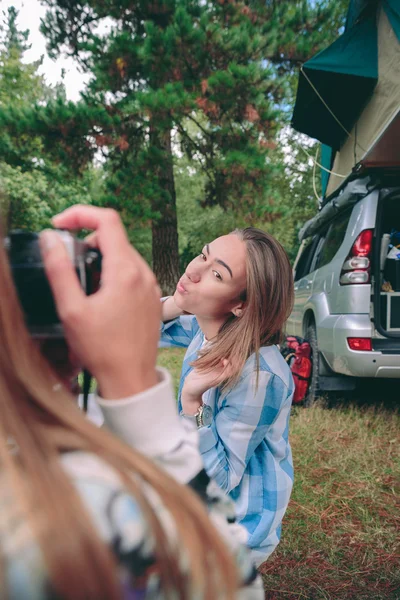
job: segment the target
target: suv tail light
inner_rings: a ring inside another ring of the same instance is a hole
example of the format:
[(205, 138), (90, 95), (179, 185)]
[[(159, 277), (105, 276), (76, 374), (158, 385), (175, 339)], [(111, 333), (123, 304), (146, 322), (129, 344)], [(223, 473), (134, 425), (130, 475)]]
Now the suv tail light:
[(351, 350), (360, 351), (372, 351), (372, 342), (371, 338), (347, 338), (348, 343), (349, 347)]
[(340, 280), (340, 285), (365, 284), (370, 282), (370, 259), (372, 251), (373, 229), (368, 229), (361, 232), (352, 246), (350, 253), (343, 265)]

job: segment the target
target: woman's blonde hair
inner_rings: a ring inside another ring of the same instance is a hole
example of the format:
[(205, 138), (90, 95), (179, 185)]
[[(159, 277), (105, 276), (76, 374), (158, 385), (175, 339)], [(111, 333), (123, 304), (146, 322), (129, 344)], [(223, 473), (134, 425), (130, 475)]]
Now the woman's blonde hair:
[[(195, 594), (211, 600), (234, 597), (237, 586), (236, 570), (230, 555), (210, 521), (202, 504), (194, 492), (179, 484), (139, 452), (133, 450), (106, 431), (99, 429), (87, 420), (77, 407), (74, 398), (64, 389), (55, 393), (53, 387), (57, 382), (56, 376), (33, 342), (26, 328), (4, 250), (0, 244), (0, 478), (8, 484), (2, 487), (0, 498), (10, 498), (17, 514), (28, 525), (43, 555), (50, 586), (58, 597), (68, 600), (115, 600), (122, 597), (116, 560), (111, 550), (100, 538), (86, 509), (61, 463), (60, 454), (69, 451), (84, 451), (94, 453), (115, 470), (126, 489), (137, 501), (155, 539), (156, 568), (160, 574), (162, 588), (166, 596), (188, 600)], [(172, 543), (143, 492), (147, 483), (158, 495), (171, 516), (177, 531), (177, 538)], [(0, 527), (0, 561), (4, 590), (6, 562), (4, 523)], [(182, 572), (178, 560), (177, 552), (189, 564), (185, 576)], [(17, 449), (16, 453), (9, 450), (10, 439)]]
[(231, 374), (222, 387), (230, 388), (237, 382), (246, 361), (253, 352), (256, 356), (256, 370), (258, 379), (259, 363), (259, 351), (261, 347), (280, 343), (283, 336), (284, 325), (292, 310), (294, 297), (292, 269), (287, 254), (279, 242), (271, 235), (257, 228), (236, 229), (231, 234), (239, 237), (246, 244), (246, 288), (238, 299), (244, 302), (241, 316), (231, 316), (224, 324), (211, 344), (199, 354), (199, 358), (192, 364), (200, 371), (207, 372), (219, 367), (223, 359), (228, 360), (231, 366)]

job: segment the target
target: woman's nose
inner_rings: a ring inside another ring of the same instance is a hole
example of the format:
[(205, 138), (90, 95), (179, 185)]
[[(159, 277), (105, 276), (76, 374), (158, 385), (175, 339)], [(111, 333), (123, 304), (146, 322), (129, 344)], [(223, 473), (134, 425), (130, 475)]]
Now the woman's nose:
[(187, 270), (185, 274), (192, 283), (198, 283), (200, 280), (200, 275), (197, 271), (193, 270)]

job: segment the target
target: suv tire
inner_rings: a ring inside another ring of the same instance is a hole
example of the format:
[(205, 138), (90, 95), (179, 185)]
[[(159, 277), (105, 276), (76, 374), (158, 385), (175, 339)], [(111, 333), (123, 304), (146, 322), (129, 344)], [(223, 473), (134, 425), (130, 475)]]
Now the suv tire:
[(307, 395), (304, 401), (304, 407), (311, 407), (317, 399), (319, 395), (319, 354), (317, 336), (316, 329), (314, 323), (310, 323), (305, 330), (305, 338), (310, 344), (312, 351), (312, 367), (310, 383)]

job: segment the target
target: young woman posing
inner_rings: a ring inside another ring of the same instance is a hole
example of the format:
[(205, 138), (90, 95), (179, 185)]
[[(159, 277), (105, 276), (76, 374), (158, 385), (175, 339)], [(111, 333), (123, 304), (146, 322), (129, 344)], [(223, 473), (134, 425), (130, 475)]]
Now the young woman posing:
[(182, 370), (179, 393), (179, 407), (185, 420), (195, 420), (199, 428), (200, 448), (206, 472), (235, 501), (237, 520), (248, 530), (248, 546), (253, 550), (253, 558), (258, 565), (269, 556), (279, 542), (282, 519), (288, 504), (293, 482), (292, 456), (288, 438), (288, 427), (293, 388), (291, 373), (276, 345), (280, 341), (284, 324), (291, 311), (293, 302), (293, 280), (289, 261), (282, 247), (273, 237), (255, 228), (247, 228), (219, 238), (205, 245), (200, 255), (190, 263), (178, 284), (174, 296), (163, 300), (163, 321), (160, 345), (187, 347)]
[[(42, 255), (71, 353), (96, 377), (102, 394), (99, 400), (107, 425), (120, 439), (88, 422), (63, 384), (75, 373), (66, 357), (53, 370), (27, 333), (5, 253), (0, 243), (0, 556), (1, 598), (40, 600), (122, 600), (175, 598), (179, 600), (233, 598), (260, 600), (264, 593), (248, 556), (224, 518), (220, 500), (206, 497), (207, 479), (197, 447), (197, 431), (179, 420), (168, 373), (155, 368), (160, 314), (159, 290), (152, 272), (129, 243), (117, 213), (103, 209), (76, 206), (55, 218), (55, 226), (67, 229), (94, 229), (96, 242), (103, 255), (101, 290), (86, 298), (64, 246), (55, 232), (45, 232), (41, 239)], [(209, 519), (200, 497), (212, 507)]]

